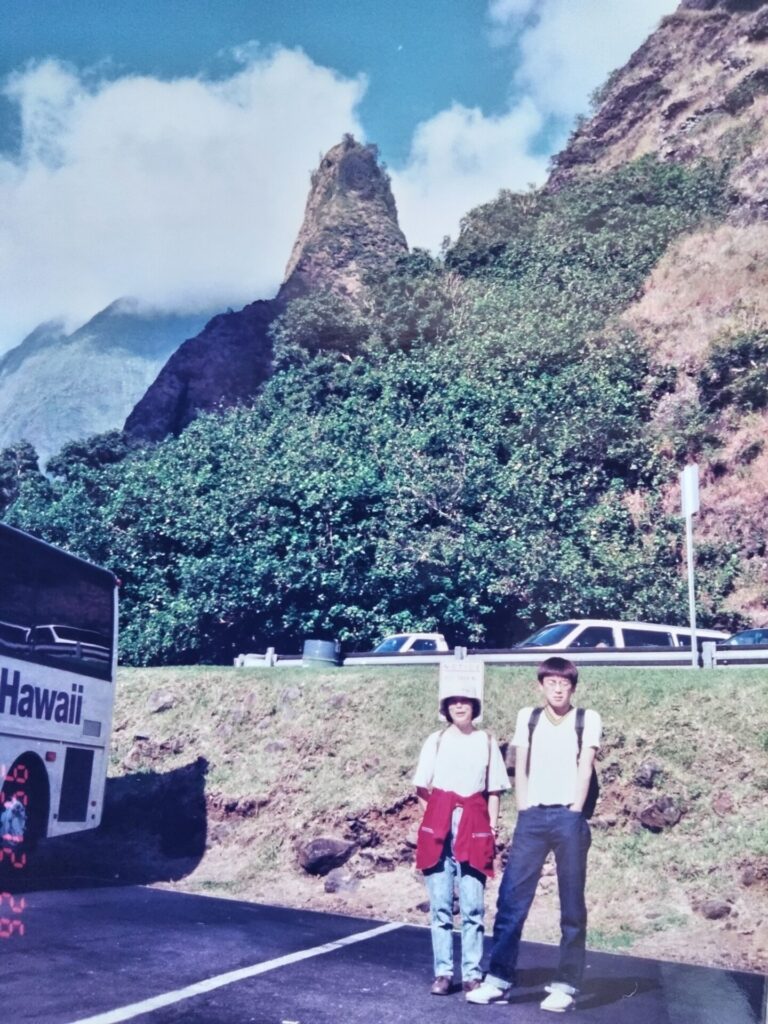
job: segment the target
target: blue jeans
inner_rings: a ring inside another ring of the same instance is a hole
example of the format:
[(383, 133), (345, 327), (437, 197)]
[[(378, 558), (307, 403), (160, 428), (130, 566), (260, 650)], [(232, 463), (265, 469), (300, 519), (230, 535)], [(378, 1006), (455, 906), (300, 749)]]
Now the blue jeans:
[(462, 979), (466, 981), (482, 978), (481, 964), (484, 934), (484, 904), (485, 876), (465, 863), (458, 863), (450, 854), (450, 836), (442, 857), (436, 866), (424, 872), (430, 903), (432, 944), (435, 976), (453, 977), (453, 908), (454, 883), (457, 878), (461, 923)]
[(534, 806), (519, 813), (508, 859), (499, 891), (488, 980), (502, 988), (514, 984), (521, 934), (534, 897), (545, 859), (550, 851), (554, 850), (561, 912), (561, 934), (559, 967), (554, 981), (570, 989), (578, 989), (584, 971), (587, 916), (585, 898), (587, 856), (591, 841), (590, 827), (582, 814), (561, 806), (551, 807)]

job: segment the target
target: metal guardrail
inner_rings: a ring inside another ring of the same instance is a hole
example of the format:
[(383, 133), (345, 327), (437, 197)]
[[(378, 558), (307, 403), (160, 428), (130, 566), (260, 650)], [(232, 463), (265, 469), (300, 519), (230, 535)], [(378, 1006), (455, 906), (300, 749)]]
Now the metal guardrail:
[(651, 667), (669, 665), (691, 666), (691, 651), (684, 648), (663, 649), (659, 648), (622, 649), (586, 648), (565, 650), (549, 648), (504, 649), (499, 650), (458, 648), (449, 652), (428, 652), (416, 654), (392, 655), (355, 654), (344, 657), (343, 665), (369, 665), (438, 664), (445, 658), (457, 657), (472, 661), (480, 661), (486, 664), (537, 665), (543, 660), (552, 656), (565, 656), (578, 665), (599, 665)]
[(302, 665), (302, 655), (278, 655), (273, 648), (268, 648), (265, 653), (251, 653), (241, 654), (234, 658), (234, 667), (296, 667)]
[[(593, 666), (676, 667), (691, 667), (691, 651), (686, 648), (588, 648), (570, 649), (540, 648), (479, 649), (458, 647), (448, 652), (413, 652), (406, 654), (376, 654), (372, 652), (350, 653), (343, 658), (341, 664), (345, 666), (435, 665), (448, 658), (458, 658), (482, 662), (486, 664), (536, 665), (549, 656), (565, 656), (578, 665)], [(747, 665), (768, 665), (768, 645), (731, 646), (705, 641), (699, 659), (699, 667), (713, 667)], [(236, 667), (295, 667), (306, 664), (301, 655), (278, 655), (272, 647), (264, 654), (242, 654), (233, 660)]]
[(724, 645), (718, 644), (715, 651), (715, 662), (716, 666), (740, 665), (768, 665), (768, 645)]
[(461, 647), (454, 650), (444, 651), (419, 651), (403, 654), (391, 653), (377, 654), (373, 652), (355, 652), (345, 655), (342, 662), (345, 665), (387, 665), (410, 664), (438, 664), (442, 661), (457, 656), (454, 651), (462, 651)]

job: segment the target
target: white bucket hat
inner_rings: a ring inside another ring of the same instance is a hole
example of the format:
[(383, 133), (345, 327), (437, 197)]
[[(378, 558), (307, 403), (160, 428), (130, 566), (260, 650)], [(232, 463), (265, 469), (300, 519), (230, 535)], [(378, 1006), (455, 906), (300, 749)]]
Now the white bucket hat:
[(448, 720), (445, 710), (445, 702), (452, 697), (462, 697), (476, 701), (480, 709), (473, 720), (479, 720), (482, 716), (482, 712), (484, 685), (484, 664), (480, 662), (462, 660), (444, 659), (439, 665), (439, 690), (438, 705), (440, 717), (444, 720)]

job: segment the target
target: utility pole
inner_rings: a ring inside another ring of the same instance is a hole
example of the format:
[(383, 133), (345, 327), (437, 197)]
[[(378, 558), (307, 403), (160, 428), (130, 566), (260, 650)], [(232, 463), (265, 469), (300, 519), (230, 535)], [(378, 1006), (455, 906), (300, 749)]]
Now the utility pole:
[(680, 476), (682, 511), (686, 524), (686, 542), (688, 577), (689, 611), (691, 638), (691, 664), (695, 669), (698, 665), (698, 649), (696, 631), (696, 615), (694, 573), (693, 538), (693, 515), (697, 513), (700, 507), (699, 494), (699, 472), (698, 467), (694, 462), (686, 466)]

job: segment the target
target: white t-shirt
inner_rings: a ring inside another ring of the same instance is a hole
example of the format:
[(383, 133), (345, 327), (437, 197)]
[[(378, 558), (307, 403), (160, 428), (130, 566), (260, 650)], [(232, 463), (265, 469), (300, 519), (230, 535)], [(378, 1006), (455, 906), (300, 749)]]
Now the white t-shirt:
[[(416, 787), (437, 788), (466, 797), (486, 789), (486, 768), (489, 764), (489, 735), (483, 730), (474, 730), (466, 735), (454, 727), (432, 733), (423, 744), (413, 781)], [(488, 774), (488, 792), (497, 792), (508, 789), (510, 785), (505, 765), (496, 740), (492, 738), (490, 744), (490, 764)]]
[[(571, 804), (576, 799), (578, 743), (575, 727), (576, 713), (575, 707), (557, 724), (553, 724), (543, 710), (533, 734), (528, 779), (528, 805), (547, 804)], [(587, 709), (585, 715), (582, 748), (599, 748), (602, 729), (600, 715), (595, 710)], [(533, 708), (527, 707), (519, 711), (512, 743), (517, 748), (527, 748), (529, 744), (528, 724)]]

